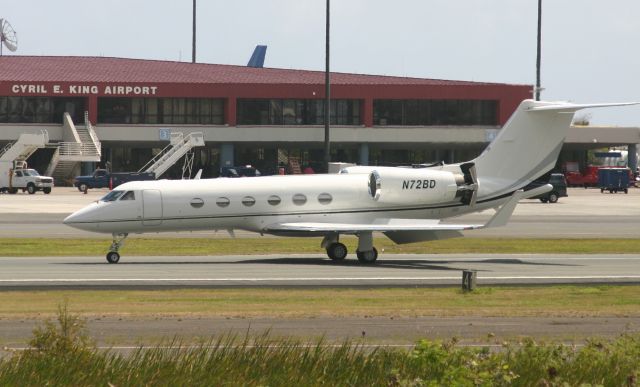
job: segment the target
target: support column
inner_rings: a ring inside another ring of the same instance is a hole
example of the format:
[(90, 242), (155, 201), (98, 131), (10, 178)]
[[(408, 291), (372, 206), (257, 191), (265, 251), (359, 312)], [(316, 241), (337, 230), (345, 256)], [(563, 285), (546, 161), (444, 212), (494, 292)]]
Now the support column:
[(224, 143), (220, 145), (220, 167), (233, 166), (234, 164), (234, 145), (231, 143)]
[(369, 164), (369, 145), (366, 143), (361, 143), (359, 149), (359, 164), (364, 166), (368, 166)]
[[(98, 97), (95, 95), (90, 95), (87, 99), (87, 101), (88, 105), (84, 108), (88, 111), (89, 115), (89, 120), (93, 125), (97, 124), (98, 110)], [(76, 124), (80, 124), (84, 125), (84, 122), (80, 123), (74, 123)]]
[(230, 96), (225, 102), (225, 116), (224, 121), (227, 125), (232, 127), (237, 125), (237, 100), (235, 96)]
[(637, 144), (628, 144), (628, 166), (634, 174), (636, 171), (638, 166), (637, 149)]
[(455, 163), (455, 151), (454, 149), (450, 149), (447, 153), (448, 153), (448, 158), (447, 156), (448, 162), (447, 160), (448, 164), (452, 164)]
[(374, 116), (373, 107), (373, 98), (365, 98), (361, 112), (362, 116), (362, 122), (365, 127), (372, 127), (373, 125), (373, 114)]

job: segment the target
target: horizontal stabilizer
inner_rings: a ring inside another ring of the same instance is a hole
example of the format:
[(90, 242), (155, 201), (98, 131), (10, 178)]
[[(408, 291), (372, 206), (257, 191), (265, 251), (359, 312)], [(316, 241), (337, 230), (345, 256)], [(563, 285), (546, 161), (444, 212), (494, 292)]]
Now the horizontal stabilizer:
[(582, 104), (577, 104), (565, 102), (561, 102), (559, 103), (552, 103), (548, 105), (538, 106), (533, 106), (528, 108), (527, 111), (535, 112), (536, 111), (554, 111), (570, 113), (576, 112), (576, 111), (589, 108), (614, 107), (621, 106), (627, 106), (640, 104), (640, 102), (611, 103)]

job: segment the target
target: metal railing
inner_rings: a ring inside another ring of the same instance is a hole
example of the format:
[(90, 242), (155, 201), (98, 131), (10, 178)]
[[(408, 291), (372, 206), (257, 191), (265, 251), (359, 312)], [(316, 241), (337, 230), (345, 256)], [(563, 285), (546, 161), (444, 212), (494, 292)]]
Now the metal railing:
[(99, 156), (99, 154), (93, 145), (93, 144), (82, 143), (70, 142), (58, 142), (59, 149), (58, 147), (60, 157), (61, 156)]
[(0, 150), (0, 160), (4, 154), (10, 149), (12, 148), (15, 143), (16, 142), (11, 142), (7, 144)]
[(85, 111), (84, 117), (85, 123), (85, 127), (96, 149), (98, 154), (101, 155), (101, 143), (98, 138), (96, 133), (89, 119), (89, 112)]

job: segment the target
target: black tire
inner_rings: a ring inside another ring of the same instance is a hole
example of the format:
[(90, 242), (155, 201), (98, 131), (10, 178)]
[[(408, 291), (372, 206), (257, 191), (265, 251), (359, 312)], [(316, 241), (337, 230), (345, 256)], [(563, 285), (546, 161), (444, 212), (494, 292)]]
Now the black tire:
[(111, 264), (115, 264), (119, 262), (120, 256), (117, 252), (109, 252), (108, 254), (107, 252), (106, 258), (107, 262)]
[(547, 203), (548, 201), (548, 199), (546, 198), (540, 198), (540, 201), (543, 203)]
[(376, 248), (374, 246), (371, 251), (363, 252), (357, 251), (357, 257), (360, 262), (364, 264), (371, 264), (375, 263), (378, 257), (378, 253)]
[(601, 188), (601, 193), (604, 193), (604, 188)]
[(559, 198), (559, 194), (556, 192), (550, 192), (548, 198), (549, 203), (555, 203), (557, 202)]
[(326, 251), (328, 256), (331, 260), (338, 261), (344, 260), (346, 258), (348, 251), (345, 245), (341, 243), (337, 242), (333, 243), (327, 247)]
[(50, 194), (52, 190), (51, 187), (46, 187), (44, 188), (43, 189), (43, 193), (46, 194)]
[(30, 195), (35, 194), (37, 190), (36, 189), (35, 185), (33, 183), (29, 183), (27, 186), (27, 191)]
[(87, 184), (83, 183), (79, 184), (78, 188), (80, 192), (84, 192), (89, 188)]

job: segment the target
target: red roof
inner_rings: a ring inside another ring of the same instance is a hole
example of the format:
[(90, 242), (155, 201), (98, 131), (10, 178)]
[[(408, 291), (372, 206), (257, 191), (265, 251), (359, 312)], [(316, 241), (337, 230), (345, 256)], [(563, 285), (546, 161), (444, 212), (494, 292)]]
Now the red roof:
[[(149, 60), (103, 57), (0, 56), (0, 81), (21, 82), (84, 82), (143, 83), (147, 82), (164, 83), (219, 84), (324, 84), (324, 72), (300, 70), (268, 68), (253, 68), (242, 66)], [(415, 78), (341, 73), (332, 73), (331, 84), (336, 85), (435, 85), (468, 86), (488, 83)]]

